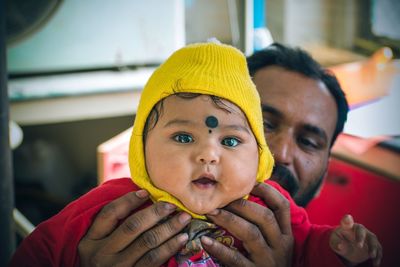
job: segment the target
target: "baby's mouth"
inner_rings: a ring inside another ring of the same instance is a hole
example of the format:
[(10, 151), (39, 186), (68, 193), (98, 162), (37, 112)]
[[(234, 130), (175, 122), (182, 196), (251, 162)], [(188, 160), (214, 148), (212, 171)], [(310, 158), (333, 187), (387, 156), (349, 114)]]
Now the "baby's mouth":
[(197, 179), (192, 181), (195, 185), (201, 188), (208, 188), (214, 186), (217, 182), (213, 176), (211, 175), (204, 175), (206, 176), (202, 176)]

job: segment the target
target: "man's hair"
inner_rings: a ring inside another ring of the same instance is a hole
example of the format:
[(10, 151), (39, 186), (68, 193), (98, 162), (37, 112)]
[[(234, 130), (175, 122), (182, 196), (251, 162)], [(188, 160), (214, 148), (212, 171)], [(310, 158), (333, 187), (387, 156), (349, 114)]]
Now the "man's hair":
[(345, 95), (338, 81), (333, 73), (323, 67), (318, 63), (305, 51), (299, 48), (293, 48), (277, 43), (273, 43), (273, 44), (262, 50), (256, 52), (247, 58), (247, 62), (250, 74), (253, 77), (258, 70), (270, 66), (278, 66), (291, 71), (296, 72), (313, 79), (322, 81), (328, 89), (331, 94), (334, 98), (337, 105), (337, 118), (336, 127), (332, 139), (331, 145), (332, 147), (337, 137), (343, 130), (349, 108)]

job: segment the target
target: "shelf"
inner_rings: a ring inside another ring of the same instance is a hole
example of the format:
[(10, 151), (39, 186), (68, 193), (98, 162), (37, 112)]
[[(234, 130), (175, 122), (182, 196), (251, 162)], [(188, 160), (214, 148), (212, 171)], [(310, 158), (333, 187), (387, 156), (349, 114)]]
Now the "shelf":
[(155, 68), (145, 68), (132, 71), (122, 71), (118, 72), (108, 71), (68, 74), (46, 76), (40, 77), (22, 78), (14, 79), (9, 81), (10, 102), (10, 115), (11, 119), (21, 125), (33, 125), (54, 123), (129, 115), (135, 113), (140, 97), (141, 91), (154, 69)]

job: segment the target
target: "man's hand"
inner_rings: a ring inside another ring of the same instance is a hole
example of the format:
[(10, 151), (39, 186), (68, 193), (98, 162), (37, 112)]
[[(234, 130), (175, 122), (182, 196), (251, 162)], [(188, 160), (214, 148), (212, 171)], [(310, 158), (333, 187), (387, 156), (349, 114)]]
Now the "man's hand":
[[(170, 218), (161, 224), (156, 224), (176, 210), (174, 205), (162, 202), (156, 203), (127, 217), (133, 210), (141, 206), (148, 198), (148, 193), (141, 189), (140, 191), (129, 193), (111, 202), (102, 209), (91, 226), (87, 233), (80, 242), (78, 249), (80, 257), (80, 266), (158, 266), (165, 262), (173, 255), (177, 253), (186, 242), (188, 238), (187, 234), (181, 234), (177, 235), (190, 221), (190, 215), (182, 212)], [(117, 227), (118, 222), (126, 217), (122, 224)]]
[(341, 220), (340, 225), (332, 233), (330, 237), (330, 245), (333, 250), (344, 259), (347, 261), (348, 265), (353, 266), (363, 262), (369, 259), (373, 261), (374, 266), (379, 266), (382, 259), (382, 247), (376, 236), (362, 225), (355, 223), (351, 215), (345, 215)]
[(230, 266), (291, 266), (294, 241), (292, 234), (290, 219), (290, 209), (288, 200), (274, 188), (267, 184), (259, 184), (253, 188), (252, 194), (261, 198), (269, 208), (264, 207), (256, 203), (244, 200), (237, 200), (228, 205), (225, 209), (217, 210), (207, 215), (212, 221), (226, 229), (236, 237), (242, 241), (244, 246), (248, 253), (248, 259), (236, 250), (231, 249), (211, 238), (203, 236), (201, 240), (206, 251), (225, 265)]

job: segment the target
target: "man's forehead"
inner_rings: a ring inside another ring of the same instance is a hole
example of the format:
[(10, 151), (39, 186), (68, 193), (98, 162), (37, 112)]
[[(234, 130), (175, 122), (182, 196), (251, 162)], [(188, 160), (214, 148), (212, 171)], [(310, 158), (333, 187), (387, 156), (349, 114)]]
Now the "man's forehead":
[[(284, 119), (289, 123), (297, 125), (297, 127), (305, 127), (310, 128), (309, 126), (321, 128), (326, 133), (328, 140), (331, 140), (336, 126), (337, 118), (337, 108), (335, 100), (325, 85), (322, 81), (316, 80), (295, 72), (286, 70), (282, 68), (268, 67), (254, 77), (254, 81), (259, 92), (263, 106), (263, 111)], [(269, 110), (266, 110), (267, 106)]]
[(291, 95), (292, 97), (296, 97), (296, 92), (299, 91), (299, 95), (305, 96), (307, 97), (313, 95), (320, 94), (333, 99), (334, 101), (334, 98), (329, 91), (325, 84), (321, 80), (312, 78), (305, 75), (296, 71), (288, 70), (282, 67), (276, 66), (269, 66), (259, 70), (254, 74), (253, 80), (257, 89), (261, 95), (264, 93), (271, 94), (275, 94), (283, 96), (285, 93)]

